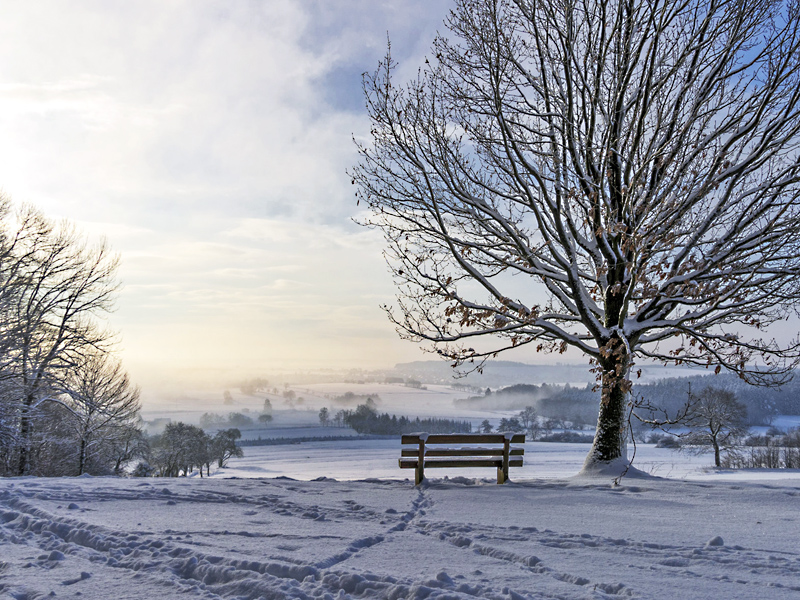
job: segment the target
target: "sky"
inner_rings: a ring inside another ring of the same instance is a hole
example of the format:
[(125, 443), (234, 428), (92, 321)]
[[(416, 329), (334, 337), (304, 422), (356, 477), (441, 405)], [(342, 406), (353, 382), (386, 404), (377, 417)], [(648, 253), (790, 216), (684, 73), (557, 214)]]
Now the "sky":
[(381, 235), (352, 223), (358, 210), (347, 169), (357, 161), (353, 137), (364, 140), (369, 128), (361, 88), (361, 73), (375, 69), (385, 52), (388, 34), (401, 80), (415, 75), (450, 5), (446, 0), (238, 0), (124, 0), (12, 0), (3, 2), (0, 41), (0, 189), (17, 203), (32, 203), (53, 218), (67, 218), (95, 240), (103, 236), (122, 259), (119, 277), (123, 286), (108, 324), (119, 333), (119, 352), (135, 379), (189, 369), (256, 372), (304, 367), (383, 367), (428, 357), (414, 343), (400, 341), (379, 306), (393, 301), (393, 288), (381, 254)]
[[(354, 139), (368, 142), (369, 125), (361, 87), (361, 74), (376, 68), (390, 40), (400, 82), (416, 76), (447, 13), (452, 0), (210, 0), (6, 0), (0, 11), (0, 190), (18, 203), (32, 203), (51, 217), (69, 219), (94, 240), (104, 237), (121, 258), (119, 278), (123, 285), (108, 327), (118, 332), (118, 351), (136, 382), (238, 373), (252, 376), (311, 368), (388, 368), (399, 362), (432, 358), (412, 342), (400, 340), (380, 306), (394, 301), (394, 288), (383, 259), (381, 234), (353, 223), (359, 212), (347, 170), (358, 161)], [(532, 348), (522, 348), (502, 358), (527, 362), (583, 359), (576, 355), (537, 356)]]

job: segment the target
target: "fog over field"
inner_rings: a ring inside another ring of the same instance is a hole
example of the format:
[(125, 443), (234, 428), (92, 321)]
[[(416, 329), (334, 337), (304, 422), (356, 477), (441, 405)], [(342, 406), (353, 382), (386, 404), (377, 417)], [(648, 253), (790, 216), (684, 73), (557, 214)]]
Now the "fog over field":
[[(483, 392), (487, 387), (495, 390), (516, 384), (542, 384), (581, 387), (597, 383), (586, 362), (535, 364), (506, 361), (495, 361), (488, 363), (482, 373), (470, 372), (468, 368), (455, 369), (445, 360), (423, 360), (376, 369), (357, 368), (341, 369), (307, 369), (276, 371), (266, 368), (259, 371), (230, 372), (222, 371), (198, 372), (196, 377), (189, 371), (178, 371), (172, 377), (152, 380), (143, 390), (143, 408), (146, 414), (186, 411), (202, 411), (221, 409), (225, 389), (232, 393), (236, 406), (253, 410), (260, 408), (259, 399), (270, 398), (278, 409), (284, 402), (283, 393), (290, 389), (307, 402), (304, 408), (318, 408), (330, 404), (331, 399), (346, 393), (380, 396), (379, 408), (394, 412), (398, 409), (429, 411), (429, 402), (447, 413), (447, 402)], [(699, 370), (652, 365), (644, 367), (638, 383), (650, 383), (664, 378), (707, 374), (707, 370)], [(240, 389), (243, 384), (254, 379), (262, 379), (268, 382), (263, 393), (247, 394)], [(413, 387), (417, 383), (426, 388)]]

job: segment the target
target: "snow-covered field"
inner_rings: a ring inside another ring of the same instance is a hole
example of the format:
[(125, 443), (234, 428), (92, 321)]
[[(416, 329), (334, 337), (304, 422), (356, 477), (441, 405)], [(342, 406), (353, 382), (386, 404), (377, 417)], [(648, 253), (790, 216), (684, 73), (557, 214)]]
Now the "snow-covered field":
[[(437, 478), (416, 489), (396, 466), (398, 443), (342, 441), (245, 449), (246, 456), (208, 478), (150, 479), (81, 478), (65, 479), (10, 478), (0, 480), (0, 599), (30, 600), (48, 597), (125, 598), (293, 598), (570, 599), (623, 597), (646, 598), (800, 599), (800, 472), (716, 473), (707, 471), (708, 457), (689, 457), (646, 446), (637, 451), (637, 466), (669, 478), (627, 478), (615, 488), (609, 480), (568, 477), (580, 468), (587, 445), (526, 444), (526, 467), (512, 471), (513, 482), (500, 487), (491, 482), (492, 470), (428, 472)], [(287, 473), (303, 481), (275, 477)]]
[[(712, 471), (710, 456), (693, 456), (640, 444), (636, 450), (635, 466), (651, 477), (625, 479), (615, 488), (609, 478), (577, 479), (589, 445), (526, 442), (525, 467), (511, 470), (512, 483), (497, 487), (492, 469), (428, 471), (432, 479), (417, 489), (412, 484), (413, 472), (398, 469), (399, 440), (338, 440), (244, 448), (245, 455), (204, 479), (26, 478), (0, 479), (0, 599), (31, 600), (52, 597), (82, 597), (90, 600), (172, 598), (245, 599), (497, 599), (672, 598), (779, 599), (800, 597), (800, 471)], [(511, 412), (472, 411), (452, 402), (467, 394), (440, 385), (421, 390), (386, 384), (322, 384), (291, 388), (298, 400), (293, 405), (277, 394), (271, 396), (275, 418), (267, 428), (248, 430), (245, 437), (308, 437), (353, 435), (353, 431), (319, 427), (317, 411), (348, 391), (378, 397), (378, 410), (399, 414), (497, 421)], [(222, 404), (222, 391), (188, 393), (145, 408), (146, 419), (165, 417), (197, 424), (203, 412), (259, 414), (264, 399), (232, 392), (232, 403)]]
[[(401, 471), (398, 467), (400, 448), (399, 439), (363, 440), (348, 440), (267, 446), (246, 447), (244, 459), (231, 459), (228, 468), (212, 473), (212, 477), (276, 477), (283, 476), (301, 480), (311, 480), (322, 476), (353, 480), (368, 478), (395, 479), (413, 478), (413, 470)], [(635, 466), (645, 473), (662, 477), (692, 479), (730, 479), (762, 477), (800, 477), (800, 472), (777, 471), (760, 473), (710, 470), (714, 459), (708, 454), (698, 456), (678, 452), (648, 444), (639, 444), (635, 452)], [(511, 479), (564, 478), (580, 472), (590, 444), (525, 442), (524, 467), (511, 469)], [(489, 478), (495, 476), (492, 469), (430, 470), (427, 475), (436, 478), (450, 477)], [(631, 444), (628, 456), (633, 456), (634, 448)]]

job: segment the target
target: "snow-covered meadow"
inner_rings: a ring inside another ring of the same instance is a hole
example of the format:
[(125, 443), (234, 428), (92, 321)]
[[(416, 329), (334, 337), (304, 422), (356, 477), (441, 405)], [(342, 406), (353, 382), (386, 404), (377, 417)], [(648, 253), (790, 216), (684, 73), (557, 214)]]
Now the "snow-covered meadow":
[[(212, 477), (242, 478), (257, 477), (289, 477), (300, 480), (311, 480), (321, 477), (354, 480), (367, 478), (398, 479), (413, 478), (413, 470), (400, 470), (397, 465), (400, 454), (399, 439), (368, 440), (355, 438), (351, 440), (323, 441), (310, 443), (244, 447), (244, 458), (231, 460), (227, 468), (211, 472)], [(762, 475), (751, 472), (721, 471), (709, 471), (714, 459), (707, 455), (693, 455), (656, 447), (651, 444), (640, 444), (636, 447), (629, 445), (629, 456), (634, 456), (635, 467), (645, 473), (661, 477), (691, 479), (723, 479), (765, 476), (771, 478), (777, 474), (767, 472)], [(525, 442), (524, 467), (511, 469), (511, 478), (517, 480), (562, 478), (572, 476), (580, 471), (589, 448), (589, 444)], [(496, 473), (491, 469), (460, 469), (429, 470), (426, 475), (433, 478), (456, 477), (491, 479)], [(289, 431), (284, 429), (284, 435), (289, 435)], [(305, 434), (309, 430), (299, 429)]]
[(491, 481), (491, 468), (473, 474), (462, 470), (429, 472), (433, 479), (416, 489), (396, 467), (399, 444), (375, 440), (310, 443), (245, 449), (246, 456), (208, 478), (149, 479), (81, 478), (63, 479), (12, 478), (0, 480), (0, 598), (32, 600), (46, 597), (264, 599), (292, 598), (571, 599), (624, 597), (645, 598), (800, 598), (800, 472), (720, 473), (705, 470), (708, 457), (688, 457), (647, 446), (638, 448), (638, 467), (671, 477), (626, 478), (616, 487), (609, 480), (569, 477), (578, 470), (587, 445), (526, 444), (526, 467), (512, 471), (513, 482), (500, 487)]

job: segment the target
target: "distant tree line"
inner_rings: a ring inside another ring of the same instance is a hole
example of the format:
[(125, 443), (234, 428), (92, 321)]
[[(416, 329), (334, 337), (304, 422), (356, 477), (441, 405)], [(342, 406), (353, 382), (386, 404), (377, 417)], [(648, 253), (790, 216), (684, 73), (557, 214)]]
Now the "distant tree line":
[[(676, 418), (671, 419), (666, 411), (652, 411), (654, 424), (661, 420), (661, 428), (666, 433), (656, 432), (647, 436), (648, 441), (658, 446), (696, 453), (713, 453), (715, 466), (723, 468), (800, 468), (800, 428), (784, 432), (774, 427), (769, 428), (766, 435), (750, 435), (747, 423), (747, 406), (738, 400), (736, 394), (729, 389), (709, 386), (696, 393), (690, 391), (683, 407), (679, 409)], [(679, 426), (673, 429), (670, 425)]]
[(744, 424), (750, 426), (769, 425), (778, 414), (800, 415), (800, 382), (793, 380), (778, 388), (769, 388), (750, 385), (730, 373), (717, 375), (664, 379), (650, 384), (634, 386), (634, 393), (651, 405), (664, 410), (673, 415), (681, 411), (690, 393), (711, 386), (735, 394), (737, 401), (743, 405), (746, 412)]
[[(557, 428), (567, 428), (568, 422), (559, 419), (549, 418), (540, 418), (534, 406), (527, 406), (515, 416), (501, 418), (496, 429), (497, 432), (525, 432), (529, 441), (559, 442), (568, 443), (592, 443), (593, 436), (571, 431), (563, 431), (553, 432)], [(479, 430), (484, 433), (493, 433), (494, 428), (488, 419), (484, 419), (479, 426)], [(569, 423), (572, 427), (577, 426), (573, 423)]]
[[(769, 425), (773, 418), (778, 414), (800, 415), (800, 380), (793, 380), (776, 389), (749, 385), (734, 375), (721, 374), (674, 378), (668, 378), (645, 384), (634, 382), (632, 393), (638, 405), (636, 413), (645, 419), (651, 419), (665, 412), (674, 417), (685, 407), (690, 391), (702, 389), (710, 385), (733, 392), (746, 409), (746, 426)], [(540, 385), (530, 384), (517, 384), (494, 391), (488, 390), (485, 394), (455, 401), (456, 406), (475, 408), (490, 408), (496, 410), (519, 410), (532, 405), (542, 417), (570, 423), (579, 427), (596, 423), (599, 391), (591, 384), (581, 387), (545, 384)]]
[(374, 405), (381, 400), (377, 394), (367, 395), (358, 394), (348, 391), (341, 395), (337, 396), (332, 399), (332, 403), (344, 406), (354, 406), (363, 403)]
[(781, 432), (775, 429), (768, 431), (766, 435), (750, 436), (744, 440), (743, 447), (731, 448), (723, 458), (722, 466), (728, 468), (775, 468), (800, 469), (800, 429), (796, 428), (786, 433)]
[(260, 414), (254, 419), (240, 412), (231, 412), (226, 415), (222, 415), (215, 413), (204, 413), (200, 418), (200, 427), (204, 429), (218, 429), (231, 428), (246, 429), (251, 428), (271, 422), (273, 418), (271, 413), (265, 412)]
[(269, 381), (264, 378), (253, 378), (242, 382), (239, 384), (239, 388), (242, 393), (249, 396), (254, 396), (260, 393), (266, 392), (269, 388)]
[(532, 384), (517, 384), (494, 391), (487, 388), (484, 394), (454, 401), (455, 405), (463, 408), (505, 410), (523, 410), (532, 406), (542, 418), (568, 422), (580, 427), (596, 423), (598, 395), (589, 384), (584, 388), (576, 388), (569, 385), (562, 386), (545, 383), (539, 386)]
[(54, 223), (32, 207), (14, 208), (7, 199), (0, 197), (0, 475), (31, 475), (50, 476), (119, 473), (140, 452), (144, 442), (139, 417), (139, 392), (110, 351), (114, 337), (102, 324), (102, 319), (112, 307), (118, 287), (116, 276), (118, 260), (103, 242), (92, 245), (67, 222)]
[(298, 445), (302, 443), (313, 442), (350, 441), (356, 439), (360, 441), (369, 440), (381, 440), (385, 439), (385, 435), (373, 434), (371, 435), (359, 435), (361, 436), (345, 435), (315, 436), (287, 437), (281, 437), (265, 438), (259, 437), (255, 439), (239, 440), (236, 445), (243, 447), (256, 446), (289, 445)]
[[(542, 432), (550, 433), (554, 425), (553, 421), (549, 419), (540, 420), (536, 410), (533, 406), (527, 406), (514, 417), (501, 418), (496, 430), (498, 432), (525, 432), (529, 435), (531, 440), (536, 440)], [(495, 429), (488, 419), (484, 419), (479, 426), (481, 432), (486, 433), (490, 433)]]
[(667, 435), (658, 432), (650, 434), (647, 442), (654, 443), (658, 447), (695, 453), (714, 452), (716, 466), (728, 469), (800, 469), (800, 429), (796, 428), (784, 433), (772, 427), (766, 435), (742, 435), (735, 437), (727, 437), (719, 442), (720, 454), (718, 464), (716, 460), (716, 450), (710, 438), (713, 430), (709, 429), (693, 429), (686, 436), (674, 435)]
[[(435, 418), (413, 419), (403, 416), (392, 415), (387, 413), (378, 414), (373, 402), (359, 405), (355, 410), (340, 410), (334, 416), (333, 423), (338, 426), (350, 427), (360, 434), (389, 435), (397, 435), (415, 432), (442, 433), (468, 433), (472, 431), (472, 426), (469, 421)], [(320, 422), (328, 423), (328, 411), (320, 411)]]

